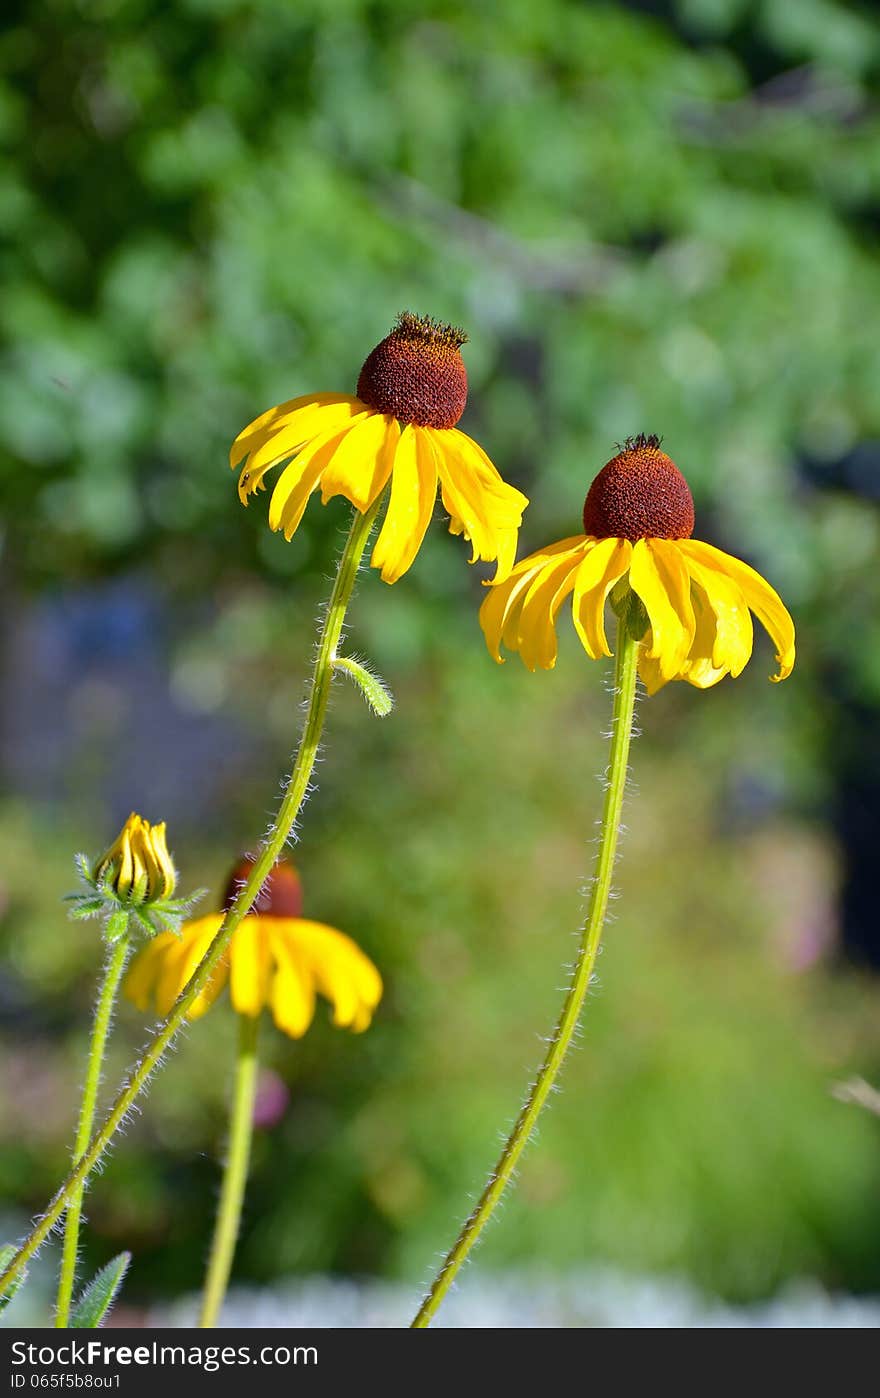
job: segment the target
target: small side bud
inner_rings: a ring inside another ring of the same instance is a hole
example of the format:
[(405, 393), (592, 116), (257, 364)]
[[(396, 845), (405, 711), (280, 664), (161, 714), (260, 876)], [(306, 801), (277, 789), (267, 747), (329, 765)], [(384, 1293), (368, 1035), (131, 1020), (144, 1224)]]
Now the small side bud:
[(75, 865), (87, 891), (68, 895), (71, 918), (78, 920), (97, 917), (102, 920), (105, 941), (112, 943), (138, 929), (149, 937), (166, 930), (176, 932), (205, 890), (201, 890), (186, 898), (173, 898), (178, 876), (167, 847), (165, 823), (152, 824), (133, 812), (109, 849), (93, 864), (83, 855), (75, 856)]
[(132, 813), (114, 843), (95, 865), (91, 876), (96, 884), (114, 894), (120, 902), (137, 905), (166, 901), (173, 894), (176, 884), (176, 871), (167, 849), (165, 822), (153, 826), (136, 813)]

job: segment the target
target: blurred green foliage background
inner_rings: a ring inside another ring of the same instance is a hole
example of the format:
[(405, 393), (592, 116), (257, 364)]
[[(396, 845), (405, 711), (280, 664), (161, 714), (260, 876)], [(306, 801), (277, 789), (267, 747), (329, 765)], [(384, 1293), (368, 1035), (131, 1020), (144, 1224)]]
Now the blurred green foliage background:
[[(806, 1272), (851, 1291), (880, 1288), (879, 1123), (830, 1096), (840, 1077), (878, 1074), (876, 851), (880, 837), (880, 338), (880, 26), (874, 6), (826, 0), (715, 0), (597, 5), (558, 0), (173, 0), (19, 0), (0, 40), (4, 519), (0, 604), (6, 666), (0, 690), (2, 1045), (0, 1185), (7, 1234), (42, 1206), (63, 1171), (100, 948), (91, 927), (64, 922), (74, 849), (99, 853), (132, 807), (168, 823), (184, 886), (222, 887), (230, 862), (264, 830), (295, 737), (314, 619), (345, 521), (344, 502), (311, 506), (292, 544), (268, 532), (263, 498), (244, 513), (224, 460), (232, 436), (261, 409), (312, 388), (353, 391), (360, 363), (403, 307), (466, 325), (471, 395), (464, 426), (530, 497), (522, 550), (577, 531), (585, 488), (619, 439), (658, 431), (694, 488), (699, 535), (753, 562), (785, 596), (799, 625), (799, 664), (790, 683), (772, 688), (766, 643), (742, 678), (705, 695), (676, 684), (643, 706), (620, 894), (581, 1044), (512, 1197), (481, 1251), (480, 1267), (598, 1260), (685, 1274), (728, 1298), (753, 1299)], [(352, 641), (393, 684), (399, 709), (381, 724), (341, 685), (298, 853), (309, 913), (353, 933), (381, 966), (389, 989), (375, 1028), (357, 1040), (320, 1023), (300, 1045), (265, 1030), (267, 1125), (259, 1132), (237, 1278), (262, 1282), (322, 1269), (425, 1280), (485, 1174), (557, 1009), (599, 807), (607, 702), (602, 673), (564, 633), (558, 669), (540, 676), (490, 663), (475, 622), (482, 581), (439, 518), (410, 574), (392, 589), (365, 575), (353, 610)], [(223, 1005), (192, 1030), (90, 1194), (89, 1264), (132, 1246), (129, 1305), (198, 1286), (209, 1235), (235, 1026)], [(108, 1083), (115, 1082), (147, 1031), (129, 1006), (120, 1013)]]

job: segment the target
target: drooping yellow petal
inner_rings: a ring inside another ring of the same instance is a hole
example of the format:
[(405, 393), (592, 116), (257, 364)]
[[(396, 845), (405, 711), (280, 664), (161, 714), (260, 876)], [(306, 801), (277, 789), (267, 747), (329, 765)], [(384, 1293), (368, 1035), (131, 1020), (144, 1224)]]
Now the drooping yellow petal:
[(274, 1019), (278, 1028), (293, 1038), (300, 1038), (305, 1034), (314, 1019), (316, 993), (312, 975), (299, 953), (295, 939), (280, 920), (270, 933), (272, 949), (276, 965), (271, 991), (271, 1006)]
[(309, 498), (343, 438), (361, 418), (354, 418), (349, 425), (341, 429), (337, 428), (312, 440), (283, 471), (276, 484), (270, 501), (269, 516), (270, 527), (274, 530), (282, 529), (288, 542), (299, 525)]
[(408, 570), (417, 554), (432, 515), (437, 489), (437, 472), (433, 453), (422, 429), (408, 424), (402, 429), (395, 456), (389, 504), (381, 530), (372, 554), (371, 565), (381, 570), (381, 578), (388, 584), (394, 583)]
[[(169, 932), (159, 934), (148, 942), (135, 958), (124, 983), (124, 993), (144, 1012), (152, 1001), (160, 1017), (166, 1016), (189, 981), (222, 923), (222, 914), (212, 914), (187, 924), (179, 935)], [(223, 961), (215, 972), (209, 984), (196, 999), (190, 1011), (190, 1018), (196, 1018), (205, 1011), (221, 991), (226, 980), (226, 965)]]
[[(697, 622), (697, 630), (688, 660), (686, 678), (704, 688), (728, 671), (734, 679), (739, 676), (751, 656), (753, 645), (753, 628), (749, 609), (739, 585), (732, 578), (705, 566), (692, 556), (684, 554), (691, 577)], [(719, 671), (717, 678), (709, 678)]]
[(579, 555), (585, 544), (584, 535), (577, 535), (560, 541), (544, 550), (531, 555), (517, 564), (506, 578), (488, 585), (488, 593), (480, 609), (479, 619), (489, 651), (497, 663), (503, 663), (501, 652), (502, 644), (511, 650), (517, 650), (520, 612), (529, 588), (544, 566), (566, 554)]
[[(455, 430), (432, 433), (438, 462), (442, 501), (450, 516), (450, 532), (465, 534), (473, 545), (471, 562), (499, 560), (496, 581), (509, 572), (515, 553), (516, 538), (527, 501), (526, 497), (503, 481), (488, 458), (466, 434)], [(504, 573), (500, 570), (503, 555)]]
[[(366, 405), (350, 395), (326, 393), (304, 395), (271, 408), (256, 418), (237, 435), (230, 449), (230, 466), (233, 470), (246, 457), (258, 451), (265, 442), (281, 434), (291, 433), (294, 439), (304, 442), (317, 431), (322, 431), (333, 425), (332, 421), (319, 418), (321, 409), (348, 408), (350, 417), (354, 411), (362, 411)], [(320, 427), (313, 426), (316, 421), (320, 421)]]
[(608, 538), (595, 541), (586, 549), (575, 579), (573, 603), (573, 618), (576, 630), (587, 655), (593, 659), (611, 655), (605, 629), (604, 615), (607, 599), (614, 586), (630, 567), (632, 546), (627, 539)]
[(199, 943), (202, 930), (202, 919), (185, 925), (180, 934), (164, 945), (156, 958), (153, 998), (156, 1011), (160, 1017), (165, 1017), (170, 1011), (187, 982), (186, 969), (193, 946)]
[(742, 591), (745, 601), (761, 622), (774, 643), (779, 672), (770, 678), (776, 683), (790, 676), (795, 660), (795, 631), (793, 621), (780, 597), (765, 579), (747, 564), (704, 542), (686, 539), (680, 546), (688, 559), (693, 559), (716, 572), (732, 579)]
[(320, 478), (322, 503), (326, 504), (335, 495), (341, 494), (364, 514), (384, 488), (391, 473), (401, 430), (396, 419), (373, 412), (354, 426), (341, 440)]
[(289, 936), (295, 944), (299, 954), (308, 965), (318, 990), (334, 1005), (334, 1022), (338, 1027), (365, 1028), (373, 1011), (380, 1001), (383, 988), (378, 970), (352, 939), (326, 925), (305, 920), (295, 920), (290, 923)]
[[(172, 962), (174, 968), (164, 989), (169, 990), (173, 978), (177, 978), (177, 989), (174, 999), (186, 988), (219, 929), (224, 916), (218, 913), (205, 916), (186, 925), (180, 935), (183, 954)], [(226, 983), (228, 954), (215, 971), (208, 985), (195, 1000), (189, 1012), (189, 1019), (197, 1019), (209, 1008)], [(157, 1008), (161, 1014), (167, 1014), (174, 1000), (163, 1009), (157, 993)], [(166, 961), (173, 957), (173, 949), (166, 950)]]
[(268, 1002), (271, 966), (268, 937), (263, 925), (263, 919), (258, 915), (249, 915), (244, 918), (233, 935), (230, 950), (230, 991), (233, 1007), (238, 1013), (253, 1017), (258, 1015)]
[(630, 586), (644, 604), (651, 626), (650, 635), (643, 644), (647, 658), (658, 661), (660, 674), (667, 681), (679, 673), (688, 653), (695, 631), (695, 619), (690, 596), (690, 580), (682, 558), (677, 552), (673, 541), (641, 539), (633, 547), (629, 573)]
[(457, 428), (443, 432), (434, 431), (433, 435), (438, 452), (445, 465), (445, 472), (441, 471), (444, 505), (451, 517), (450, 532), (466, 534), (473, 546), (472, 562), (479, 558), (485, 561), (499, 561), (494, 580), (499, 583), (507, 576), (515, 560), (516, 544), (523, 513), (529, 502), (524, 494), (503, 480), (496, 468), (479, 444)]
[(545, 564), (533, 579), (523, 600), (519, 615), (517, 642), (520, 657), (528, 669), (534, 672), (538, 668), (549, 669), (555, 666), (558, 650), (555, 621), (560, 606), (575, 584), (575, 576), (580, 564), (580, 553), (575, 551)]

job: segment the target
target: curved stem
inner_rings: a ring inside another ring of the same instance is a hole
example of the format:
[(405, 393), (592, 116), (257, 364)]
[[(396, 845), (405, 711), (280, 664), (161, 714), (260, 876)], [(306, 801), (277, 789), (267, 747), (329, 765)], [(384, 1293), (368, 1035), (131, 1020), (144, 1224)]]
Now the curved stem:
[[(95, 1010), (85, 1081), (71, 1164), (76, 1166), (88, 1145), (91, 1136), (107, 1038), (109, 1033), (117, 993), (130, 948), (130, 939), (127, 932), (111, 945), (105, 965), (105, 970)], [(84, 1185), (80, 1184), (73, 1192), (66, 1214), (61, 1268), (57, 1298), (55, 1328), (67, 1328), (75, 1280)]]
[(227, 1288), (238, 1237), (250, 1157), (258, 1064), (257, 1047), (259, 1016), (239, 1015), (238, 1048), (228, 1150), (214, 1234), (198, 1324), (202, 1328), (212, 1328), (216, 1326)]
[(618, 623), (614, 699), (609, 762), (597, 864), (573, 978), (545, 1058), (498, 1161), (479, 1200), (443, 1264), (410, 1328), (427, 1328), (463, 1264), (503, 1195), (555, 1082), (574, 1035), (594, 970), (609, 899), (628, 767), (636, 688), (638, 644), (629, 634), (625, 615)]
[(234, 932), (255, 901), (268, 874), (285, 847), (307, 793), (321, 737), (332, 681), (335, 655), (359, 567), (382, 497), (364, 515), (356, 511), (340, 561), (320, 636), (311, 682), (304, 728), (291, 775), (275, 821), (248, 878), (191, 979), (130, 1074), (110, 1110), (76, 1167), (72, 1170), (21, 1247), (0, 1276), (0, 1295), (34, 1254), (56, 1224), (72, 1196), (100, 1160), (116, 1132), (180, 1030), (194, 1001), (208, 984)]

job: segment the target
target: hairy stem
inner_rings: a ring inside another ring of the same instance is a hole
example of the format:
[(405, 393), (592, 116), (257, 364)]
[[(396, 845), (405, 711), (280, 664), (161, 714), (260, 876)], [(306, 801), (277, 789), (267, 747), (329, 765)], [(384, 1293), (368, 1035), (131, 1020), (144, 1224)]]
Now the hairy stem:
[(309, 692), (305, 723), (294, 766), (274, 824), (249, 875), (195, 973), (130, 1074), (99, 1130), (10, 1263), (0, 1274), (0, 1295), (35, 1253), (56, 1224), (75, 1193), (101, 1159), (116, 1132), (177, 1035), (195, 1001), (208, 984), (239, 924), (250, 910), (289, 837), (307, 793), (323, 729), (333, 674), (334, 662), (358, 570), (382, 497), (364, 515), (356, 511), (340, 561), (321, 631)]
[(571, 984), (541, 1068), (477, 1204), (444, 1261), (410, 1328), (427, 1328), (509, 1184), (519, 1160), (555, 1082), (572, 1041), (592, 977), (608, 905), (626, 781), (635, 701), (638, 643), (631, 638), (625, 616), (618, 622), (614, 698), (608, 773), (597, 862), (588, 909)]
[[(91, 1137), (107, 1039), (109, 1034), (117, 993), (130, 949), (130, 936), (126, 933), (112, 944), (107, 955), (105, 970), (96, 1005), (77, 1131), (72, 1156), (72, 1163), (75, 1167), (85, 1151)], [(72, 1193), (66, 1214), (62, 1259), (56, 1307), (55, 1328), (67, 1328), (75, 1280), (84, 1187), (81, 1183)]]
[(250, 1158), (258, 1065), (257, 1046), (259, 1016), (239, 1015), (238, 1049), (228, 1149), (214, 1234), (198, 1324), (202, 1328), (212, 1328), (216, 1326), (226, 1292), (238, 1237)]

